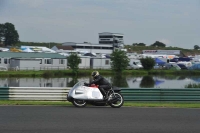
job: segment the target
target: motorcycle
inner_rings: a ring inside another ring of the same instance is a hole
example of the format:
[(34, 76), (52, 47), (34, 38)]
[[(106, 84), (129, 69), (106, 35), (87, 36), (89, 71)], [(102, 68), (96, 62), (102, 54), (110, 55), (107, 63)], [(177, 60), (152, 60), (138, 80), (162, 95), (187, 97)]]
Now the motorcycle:
[(97, 85), (93, 84), (90, 86), (85, 85), (83, 81), (75, 84), (69, 92), (67, 96), (67, 100), (72, 103), (75, 107), (84, 107), (88, 104), (94, 105), (97, 106), (106, 106), (108, 105), (114, 108), (119, 108), (123, 105), (124, 101), (124, 99), (122, 95), (120, 93), (121, 89), (117, 87), (113, 87), (107, 91), (106, 92), (108, 99), (106, 100), (104, 100), (103, 96), (99, 89)]

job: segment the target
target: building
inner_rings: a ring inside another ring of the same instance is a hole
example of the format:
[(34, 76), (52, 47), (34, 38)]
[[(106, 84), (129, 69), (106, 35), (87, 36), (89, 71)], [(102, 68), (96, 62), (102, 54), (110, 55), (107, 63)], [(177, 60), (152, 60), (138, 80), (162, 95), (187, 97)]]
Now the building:
[(180, 55), (181, 53), (181, 51), (179, 50), (143, 50), (142, 53), (145, 54), (158, 55)]
[(124, 43), (123, 36), (125, 35), (118, 33), (114, 33), (106, 32), (102, 32), (104, 33), (99, 33), (99, 44), (107, 44), (122, 43), (123, 44)]
[(124, 35), (119, 33), (114, 33), (106, 32), (102, 32), (104, 33), (99, 33), (99, 44), (111, 44), (115, 47), (124, 47), (124, 38), (123, 40)]
[(110, 62), (111, 62), (110, 58), (91, 58), (90, 63), (91, 66), (90, 67), (94, 69), (111, 69), (111, 65)]
[[(104, 33), (99, 33), (99, 44), (84, 42), (84, 43), (66, 42), (61, 45), (64, 46), (72, 47), (74, 51), (81, 53), (88, 53), (105, 54), (111, 54), (115, 48), (120, 48), (120, 49), (124, 48), (124, 41), (123, 39), (124, 35), (119, 33), (115, 33), (103, 32)], [(57, 51), (59, 50), (62, 51), (62, 48), (57, 47), (56, 49), (56, 46), (51, 49)]]
[(80, 43), (70, 42), (66, 42), (61, 45), (63, 46), (71, 46), (74, 50), (75, 51), (79, 52), (80, 53), (90, 53), (105, 54), (111, 54), (113, 51), (113, 45), (111, 44), (100, 44), (84, 43)]
[(66, 69), (67, 67), (67, 61), (66, 57), (57, 53), (42, 53), (30, 52), (32, 53), (24, 52), (0, 52), (0, 65), (1, 67), (5, 67), (9, 69), (20, 70), (51, 70)]
[(80, 60), (81, 60), (79, 66), (80, 69), (90, 69), (91, 68), (90, 63), (91, 65), (90, 60), (92, 59), (85, 57), (81, 57)]

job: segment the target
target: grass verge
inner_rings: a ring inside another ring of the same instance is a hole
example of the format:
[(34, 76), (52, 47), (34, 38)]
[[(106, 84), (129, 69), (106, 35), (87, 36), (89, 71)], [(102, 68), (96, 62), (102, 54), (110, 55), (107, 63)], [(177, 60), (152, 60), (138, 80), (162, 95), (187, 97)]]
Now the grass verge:
[[(200, 102), (130, 102), (126, 101), (123, 106), (126, 107), (157, 107), (174, 108), (200, 108)], [(44, 105), (53, 106), (73, 106), (72, 103), (71, 103), (67, 101), (16, 101), (4, 100), (0, 100), (0, 105), (42, 105), (46, 106)]]

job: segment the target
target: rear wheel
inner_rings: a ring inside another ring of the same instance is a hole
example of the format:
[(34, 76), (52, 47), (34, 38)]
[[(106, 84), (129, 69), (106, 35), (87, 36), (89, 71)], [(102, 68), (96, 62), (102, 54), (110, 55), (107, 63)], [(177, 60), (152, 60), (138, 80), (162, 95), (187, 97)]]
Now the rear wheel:
[(123, 96), (119, 93), (112, 93), (109, 97), (109, 101), (110, 101), (109, 105), (114, 108), (119, 108), (123, 105), (124, 101), (124, 100)]
[(74, 106), (79, 107), (85, 107), (87, 104), (85, 100), (73, 99), (72, 102)]

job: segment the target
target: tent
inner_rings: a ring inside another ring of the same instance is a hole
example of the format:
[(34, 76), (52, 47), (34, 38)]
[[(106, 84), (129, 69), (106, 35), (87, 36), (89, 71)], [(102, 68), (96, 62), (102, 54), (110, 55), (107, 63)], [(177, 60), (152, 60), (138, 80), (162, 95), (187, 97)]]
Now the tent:
[(35, 52), (29, 48), (26, 48), (22, 51), (25, 52)]
[(159, 65), (163, 65), (167, 62), (165, 62), (158, 58), (155, 58), (155, 63)]

